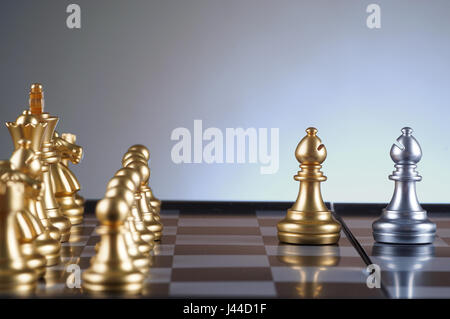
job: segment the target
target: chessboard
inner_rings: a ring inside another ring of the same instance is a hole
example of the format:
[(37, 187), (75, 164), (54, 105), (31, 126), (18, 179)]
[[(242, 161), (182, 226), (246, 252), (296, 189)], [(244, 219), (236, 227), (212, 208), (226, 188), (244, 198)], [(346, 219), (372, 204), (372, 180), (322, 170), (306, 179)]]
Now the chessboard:
[[(313, 246), (282, 244), (277, 239), (276, 223), (284, 217), (288, 204), (268, 205), (223, 205), (188, 203), (162, 204), (161, 217), (164, 227), (162, 240), (156, 245), (151, 255), (151, 266), (141, 298), (371, 298), (450, 298), (450, 216), (431, 217), (438, 225), (438, 234), (434, 245), (394, 246), (375, 244), (371, 234), (371, 223), (376, 217), (372, 207), (341, 204), (329, 205), (335, 210), (335, 217), (344, 225), (338, 245)], [(71, 239), (63, 244), (62, 263), (48, 268), (44, 280), (40, 282), (35, 297), (40, 298), (85, 298), (93, 297), (81, 289), (67, 284), (74, 281), (74, 269), (78, 266), (81, 272), (89, 267), (91, 258), (95, 255), (95, 246), (100, 238), (96, 231), (98, 225), (92, 204), (87, 206), (83, 224), (72, 227)], [(370, 274), (366, 268), (371, 264), (378, 264), (381, 269), (381, 287), (368, 288), (367, 279)]]
[(362, 255), (367, 263), (379, 265), (381, 270), (381, 284), (385, 291), (386, 297), (391, 298), (450, 298), (450, 217), (448, 205), (423, 205), (432, 221), (437, 224), (437, 233), (433, 244), (427, 245), (392, 245), (376, 243), (373, 239), (371, 225), (384, 205), (335, 204), (334, 209), (337, 214), (342, 215), (344, 223), (354, 238), (354, 242), (358, 244)]

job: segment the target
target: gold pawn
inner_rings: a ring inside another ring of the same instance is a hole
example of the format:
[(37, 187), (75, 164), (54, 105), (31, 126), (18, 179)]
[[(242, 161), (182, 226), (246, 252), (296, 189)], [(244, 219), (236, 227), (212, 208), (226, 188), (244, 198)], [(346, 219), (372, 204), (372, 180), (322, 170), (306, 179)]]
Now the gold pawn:
[(278, 233), (278, 237), (281, 242), (296, 244), (317, 245), (336, 244), (340, 237), (341, 225), (335, 220), (323, 201), (320, 189), (320, 183), (327, 179), (320, 170), (327, 155), (325, 146), (316, 134), (318, 129), (311, 127), (306, 130), (307, 134), (300, 142), (297, 147), (295, 154), (297, 159), (300, 163), (300, 170), (294, 179), (300, 182), (300, 187), (298, 196), (296, 201), (292, 207), (288, 209), (286, 217), (277, 224)]
[[(154, 210), (155, 215), (155, 219), (159, 222), (160, 222), (160, 217), (161, 201), (155, 197), (153, 193), (151, 188), (147, 185), (149, 189), (146, 189), (146, 196), (148, 200), (149, 204)], [(150, 154), (149, 150), (145, 146), (140, 144), (138, 144), (131, 146), (128, 150), (128, 152), (132, 152), (136, 151), (144, 156), (147, 162), (148, 163), (150, 159)]]
[[(117, 196), (125, 199), (131, 208), (133, 204), (134, 206), (135, 196), (134, 198), (135, 187), (133, 182), (125, 176), (115, 176), (107, 183), (107, 191), (105, 196), (109, 197), (113, 197)], [(150, 252), (154, 247), (153, 241), (150, 245), (141, 238), (140, 233), (139, 233), (134, 226), (134, 219), (130, 213), (126, 220), (125, 219), (124, 228), (129, 231), (134, 242), (138, 249), (143, 255), (148, 256)]]
[(142, 181), (140, 186), (141, 198), (141, 209), (146, 227), (155, 234), (155, 240), (160, 240), (162, 235), (163, 225), (160, 220), (159, 214), (157, 213), (155, 208), (151, 204), (151, 199), (148, 197), (152, 195), (150, 187), (148, 185), (148, 181), (150, 177), (150, 168), (148, 167), (149, 151), (145, 146), (139, 144), (131, 146), (123, 157), (122, 162), (123, 166), (134, 168), (140, 171)]
[(143, 218), (142, 212), (140, 208), (139, 202), (141, 199), (141, 195), (139, 191), (139, 187), (141, 183), (141, 176), (139, 172), (135, 169), (126, 167), (120, 169), (116, 172), (115, 176), (125, 176), (129, 178), (134, 183), (134, 187), (135, 201), (131, 208), (131, 216), (133, 219), (132, 226), (130, 223), (131, 231), (134, 227), (139, 233), (141, 238), (147, 243), (153, 247), (154, 245), (155, 235), (151, 231), (146, 228)]
[(142, 161), (142, 157), (129, 157), (132, 161), (128, 162), (126, 167), (133, 168), (137, 170), (140, 174), (141, 178), (141, 183), (138, 191), (140, 195), (140, 199), (138, 203), (140, 209), (143, 217), (144, 224), (155, 236), (155, 240), (161, 240), (163, 225), (155, 219), (154, 214), (153, 208), (149, 206), (145, 191), (147, 187), (146, 185), (150, 175), (150, 171), (145, 161)]
[(19, 247), (16, 219), (16, 214), (25, 208), (24, 201), (25, 187), (19, 176), (13, 172), (2, 175), (2, 181), (0, 181), (0, 292), (4, 293), (23, 294), (32, 292), (36, 287), (38, 277), (36, 272), (27, 265), (27, 262)]
[(125, 200), (120, 198), (105, 198), (97, 203), (96, 210), (96, 215), (101, 225), (97, 231), (101, 237), (98, 249), (98, 253), (91, 259), (91, 266), (82, 274), (83, 284), (82, 282), (83, 289), (89, 292), (99, 293), (114, 292), (136, 294), (142, 290), (145, 277), (143, 273), (134, 266), (133, 261), (128, 254), (126, 242), (123, 233), (123, 225), (130, 209)]
[[(124, 232), (123, 230), (124, 237), (128, 250), (128, 252), (133, 261), (134, 266), (145, 274), (149, 271), (150, 264), (150, 260), (148, 257), (148, 253), (142, 253), (134, 239), (132, 234), (129, 228), (125, 227), (126, 223), (124, 223)], [(134, 194), (131, 190), (126, 187), (120, 187), (114, 186), (106, 190), (105, 197), (108, 198), (120, 198), (124, 199), (129, 207), (133, 206), (134, 200)]]
[[(39, 158), (30, 148), (31, 141), (25, 140), (20, 140), (18, 148), (12, 153), (10, 160), (11, 168), (19, 171), (27, 176), (31, 182), (39, 188), (38, 192), (30, 187), (26, 187), (25, 202), (25, 209), (17, 215), (21, 217), (22, 222), (20, 223), (21, 227), (23, 244), (28, 246), (33, 242), (36, 252), (45, 257), (47, 266), (53, 266), (60, 262), (60, 251), (61, 247), (60, 242), (52, 237), (49, 230), (45, 228), (40, 219), (37, 215), (33, 214), (34, 204), (33, 199), (41, 195), (41, 190), (42, 183), (38, 181), (41, 171), (41, 164)], [(32, 249), (26, 249), (26, 256), (32, 253)], [(24, 230), (27, 224), (30, 230)]]
[[(30, 216), (26, 209), (16, 212), (16, 219), (17, 231), (19, 246), (22, 254), (29, 268), (34, 270), (39, 278), (43, 277), (45, 274), (46, 268), (46, 259), (40, 254), (38, 252), (36, 245), (34, 241), (37, 236), (37, 234), (34, 216)], [(12, 170), (10, 163), (11, 162), (2, 160), (0, 163), (0, 177), (6, 173), (8, 177), (14, 172), (17, 176), (26, 181), (28, 187), (25, 188), (25, 193), (29, 192), (31, 188), (36, 189), (37, 184), (25, 175), (17, 171)]]

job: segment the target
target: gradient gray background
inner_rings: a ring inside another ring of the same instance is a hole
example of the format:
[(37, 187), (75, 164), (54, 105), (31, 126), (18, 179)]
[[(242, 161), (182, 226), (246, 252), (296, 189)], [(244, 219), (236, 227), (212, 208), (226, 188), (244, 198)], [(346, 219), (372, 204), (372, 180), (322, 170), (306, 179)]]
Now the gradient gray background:
[[(323, 169), (329, 180), (322, 185), (325, 200), (344, 202), (386, 202), (392, 194), (393, 183), (386, 178), (394, 168), (388, 151), (404, 125), (412, 126), (425, 154), (418, 168), (424, 179), (418, 186), (419, 198), (424, 202), (448, 202), (450, 198), (449, 108), (450, 88), (450, 1), (421, 1), (215, 0), (103, 1), (41, 1), (3, 1), (0, 16), (1, 48), (0, 53), (1, 121), (13, 121), (26, 106), (29, 84), (38, 81), (46, 86), (46, 110), (61, 117), (57, 131), (77, 133), (79, 144), (85, 148), (85, 159), (74, 169), (83, 187), (82, 194), (89, 199), (103, 196), (106, 182), (120, 166), (120, 158), (130, 144), (145, 143), (151, 150), (152, 186), (157, 196), (163, 199), (192, 200), (295, 200), (298, 186), (292, 177), (299, 168), (293, 153), (307, 126), (316, 126), (329, 152)], [(213, 126), (221, 129), (243, 127), (280, 128), (280, 169), (276, 175), (259, 175), (259, 165), (251, 164), (173, 164), (169, 153), (175, 143), (169, 139), (172, 129), (179, 127), (193, 128), (193, 119), (201, 119), (205, 128)], [(80, 4), (82, 11), (82, 30), (69, 30), (66, 26), (66, 6), (70, 3)], [(372, 31), (366, 27), (366, 6), (374, 2), (381, 6), (382, 29)], [(5, 126), (0, 138), (1, 159), (9, 157), (13, 146)]]

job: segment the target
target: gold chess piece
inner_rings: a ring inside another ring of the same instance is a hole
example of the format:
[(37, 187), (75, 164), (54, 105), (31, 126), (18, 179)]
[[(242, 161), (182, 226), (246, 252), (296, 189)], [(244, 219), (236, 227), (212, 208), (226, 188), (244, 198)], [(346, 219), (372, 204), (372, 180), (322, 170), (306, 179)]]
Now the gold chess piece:
[[(39, 162), (34, 160), (26, 159), (26, 164), (23, 158), (21, 161), (16, 155), (16, 160), (12, 159), (15, 165), (21, 166), (21, 168), (16, 168), (27, 174), (37, 171), (36, 176), (37, 179), (42, 180), (42, 166), (40, 156), (40, 151), (44, 134), (48, 123), (41, 122), (29, 111), (24, 111), (16, 120), (15, 122), (7, 122), (6, 125), (11, 135), (15, 150), (19, 149), (23, 140), (27, 140), (30, 141), (30, 148), (39, 159)], [(48, 231), (52, 238), (59, 241), (61, 238), (61, 234), (58, 228), (57, 228), (51, 223), (43, 206), (43, 196), (38, 196), (40, 197), (30, 199), (30, 204), (29, 209), (32, 214), (39, 218), (43, 225)]]
[(36, 272), (28, 266), (26, 259), (23, 255), (19, 246), (16, 219), (16, 214), (25, 208), (25, 204), (23, 200), (25, 193), (25, 187), (19, 176), (13, 172), (2, 175), (2, 181), (0, 181), (0, 291), (3, 293), (29, 293), (35, 290), (38, 277)]
[(134, 228), (139, 232), (141, 238), (148, 244), (152, 247), (154, 246), (155, 235), (146, 227), (140, 205), (141, 195), (139, 188), (141, 184), (141, 175), (138, 170), (129, 167), (125, 167), (120, 169), (116, 172), (115, 176), (125, 176), (129, 178), (134, 184), (134, 189), (135, 199), (134, 203), (131, 208), (131, 212), (132, 222), (130, 217), (130, 225), (132, 232)]
[(83, 220), (84, 207), (79, 205), (77, 202), (76, 195), (81, 188), (78, 180), (73, 172), (69, 169), (68, 165), (69, 159), (72, 163), (76, 164), (81, 161), (83, 154), (82, 148), (74, 143), (75, 137), (73, 134), (63, 133), (61, 137), (56, 131), (53, 136), (55, 149), (59, 156), (60, 161), (54, 166), (57, 169), (51, 173), (54, 180), (55, 190), (55, 197), (59, 205), (64, 216), (70, 219), (71, 224), (74, 225), (81, 224)]
[(91, 267), (82, 274), (83, 283), (83, 287), (86, 291), (103, 293), (104, 292), (138, 293), (142, 290), (145, 277), (143, 273), (134, 266), (132, 258), (128, 254), (126, 242), (123, 233), (123, 225), (130, 209), (125, 199), (117, 198), (105, 198), (98, 202), (96, 208), (96, 215), (101, 225), (97, 231), (101, 236), (97, 254), (91, 260)]
[(341, 225), (335, 220), (323, 201), (320, 189), (320, 183), (327, 179), (320, 170), (327, 155), (325, 146), (316, 134), (318, 129), (311, 127), (306, 130), (307, 134), (300, 142), (297, 147), (295, 154), (297, 159), (300, 163), (300, 170), (294, 179), (300, 182), (300, 187), (298, 196), (296, 201), (292, 207), (288, 209), (286, 217), (277, 224), (278, 233), (278, 237), (281, 242), (296, 244), (317, 245), (333, 244), (337, 243), (340, 237)]
[[(22, 247), (24, 247), (32, 242), (35, 246), (37, 253), (45, 257), (46, 265), (51, 266), (56, 265), (60, 260), (60, 254), (61, 246), (60, 242), (52, 237), (49, 229), (44, 226), (36, 212), (35, 207), (36, 199), (42, 195), (42, 183), (38, 179), (41, 173), (41, 163), (37, 155), (30, 148), (31, 142), (27, 140), (20, 140), (18, 144), (18, 148), (13, 152), (9, 162), (12, 169), (17, 170), (25, 175), (31, 181), (25, 185), (27, 191), (24, 199), (26, 208), (16, 216), (20, 216), (23, 221), (20, 228), (22, 231), (21, 239), (24, 241)], [(30, 253), (26, 253), (27, 257), (31, 252), (31, 250), (26, 250)], [(40, 191), (34, 191), (37, 187)]]
[[(25, 209), (17, 212), (15, 216), (19, 246), (19, 247), (28, 267), (29, 268), (34, 270), (39, 278), (44, 276), (46, 269), (46, 259), (40, 254), (38, 252), (35, 241), (37, 234), (36, 222), (34, 216), (30, 216), (30, 214), (27, 210), (25, 204)], [(9, 161), (0, 161), (0, 182), (3, 178), (2, 175), (7, 174), (4, 178), (8, 179), (13, 173), (24, 182), (25, 188), (24, 201), (30, 192), (40, 192), (40, 184), (33, 180), (28, 176), (18, 171), (12, 169)]]
[(55, 176), (57, 176), (58, 168), (58, 163), (60, 162), (60, 158), (55, 150), (53, 137), (56, 126), (60, 118), (51, 115), (44, 111), (44, 94), (41, 84), (36, 83), (31, 86), (29, 102), (30, 106), (29, 112), (36, 117), (37, 117), (40, 122), (47, 124), (43, 137), (41, 150), (42, 170), (42, 177), (44, 185), (44, 196), (41, 204), (47, 215), (51, 223), (60, 230), (61, 236), (61, 242), (65, 242), (69, 240), (70, 234), (71, 223), (69, 219), (62, 214), (60, 207), (56, 200), (55, 193)]
[(132, 161), (128, 162), (126, 167), (133, 168), (139, 172), (141, 176), (141, 183), (138, 190), (140, 194), (140, 198), (137, 204), (140, 208), (145, 226), (155, 235), (155, 240), (161, 240), (163, 225), (157, 220), (156, 220), (153, 208), (150, 206), (146, 195), (146, 191), (148, 188), (147, 184), (150, 174), (150, 170), (147, 165), (146, 161), (142, 162), (141, 157), (137, 156), (135, 157), (129, 157), (129, 159), (133, 159)]
[[(155, 197), (153, 193), (151, 188), (147, 185), (149, 189), (146, 189), (146, 196), (149, 202), (150, 206), (154, 209), (155, 217), (157, 221), (160, 221), (160, 217), (161, 201)], [(137, 152), (143, 155), (147, 162), (148, 163), (150, 159), (150, 153), (148, 149), (143, 145), (139, 144), (137, 144), (130, 147), (127, 152)]]
[[(149, 251), (141, 252), (138, 245), (135, 241), (131, 232), (124, 222), (124, 237), (128, 250), (129, 255), (133, 261), (134, 266), (145, 274), (149, 271), (150, 263), (149, 255)], [(124, 199), (130, 208), (134, 203), (134, 193), (128, 187), (124, 186), (113, 186), (112, 188), (108, 188), (105, 194), (105, 198), (120, 198)]]
[[(77, 139), (75, 134), (67, 133), (61, 133), (61, 138), (72, 144), (76, 144), (76, 139)], [(75, 201), (77, 205), (84, 208), (85, 206), (85, 199), (78, 193), (78, 189), (75, 194)], [(71, 158), (62, 156), (61, 160), (62, 162), (65, 166), (69, 167), (69, 161), (73, 163), (74, 164), (79, 164), (74, 162), (73, 162)]]
[[(128, 205), (131, 207), (135, 204), (135, 193), (136, 189), (135, 185), (129, 177), (121, 175), (123, 176), (115, 176), (108, 182), (107, 186), (106, 197), (119, 197), (125, 199)], [(132, 237), (134, 242), (138, 248), (141, 253), (148, 256), (150, 252), (154, 246), (154, 242), (148, 243), (141, 238), (141, 235), (136, 228), (134, 218), (130, 211), (130, 213), (127, 217), (124, 225), (125, 229), (129, 231)]]

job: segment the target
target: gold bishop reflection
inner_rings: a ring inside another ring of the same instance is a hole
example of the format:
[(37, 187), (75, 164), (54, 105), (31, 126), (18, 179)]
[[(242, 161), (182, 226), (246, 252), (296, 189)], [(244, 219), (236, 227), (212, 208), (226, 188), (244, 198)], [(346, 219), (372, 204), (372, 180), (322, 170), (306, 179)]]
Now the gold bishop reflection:
[(307, 135), (301, 140), (296, 149), (295, 155), (300, 164), (300, 170), (293, 178), (301, 183), (298, 196), (296, 201), (292, 207), (288, 209), (286, 217), (277, 224), (278, 233), (278, 237), (281, 242), (295, 244), (316, 245), (333, 244), (337, 243), (340, 237), (341, 225), (335, 220), (323, 201), (319, 184), (327, 179), (320, 170), (327, 155), (325, 146), (317, 135), (317, 128), (309, 127), (306, 131)]
[[(277, 259), (284, 264), (288, 265), (292, 269), (298, 271), (298, 282), (295, 286), (295, 291), (298, 296), (304, 298), (316, 298), (327, 297), (328, 292), (324, 283), (326, 280), (324, 277), (326, 272), (331, 268), (339, 264), (340, 260), (340, 249), (338, 245), (316, 246), (318, 247), (307, 246), (279, 245), (277, 249)], [(289, 290), (289, 295), (292, 295)]]

